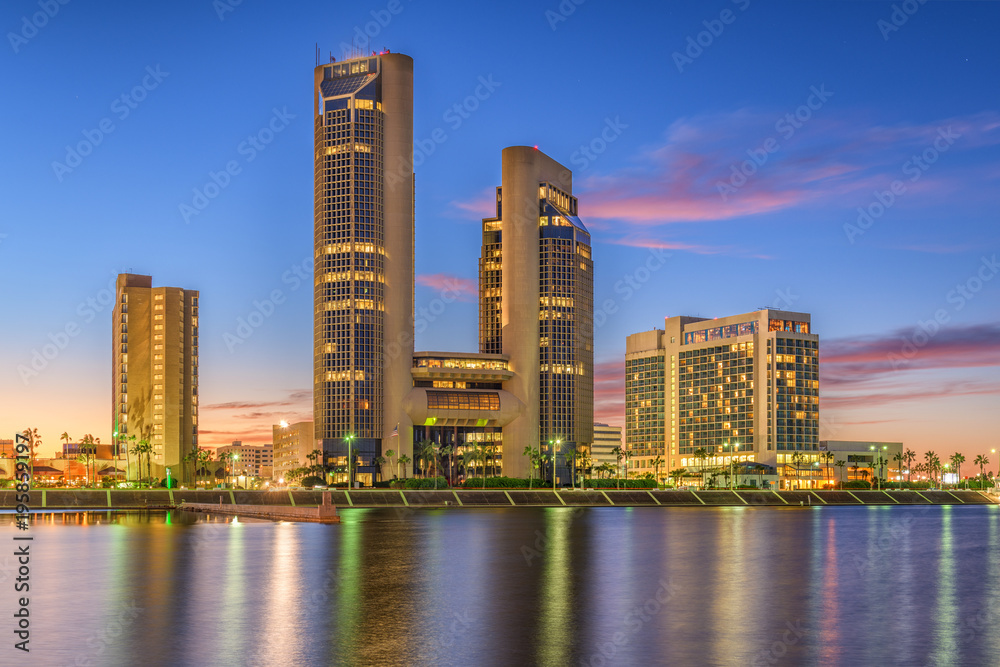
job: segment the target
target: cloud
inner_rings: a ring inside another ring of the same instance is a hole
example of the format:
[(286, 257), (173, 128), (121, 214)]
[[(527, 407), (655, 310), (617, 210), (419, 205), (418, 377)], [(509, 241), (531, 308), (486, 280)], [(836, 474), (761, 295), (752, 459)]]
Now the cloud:
[(625, 402), (624, 397), (624, 358), (596, 362), (594, 368), (594, 421), (616, 425), (624, 425)]
[(468, 302), (474, 302), (478, 300), (478, 281), (446, 273), (438, 273), (436, 274), (425, 274), (416, 276), (416, 284), (429, 287), (441, 293), (447, 293), (459, 301)]
[[(730, 253), (737, 249), (672, 240), (675, 224), (729, 221), (806, 208), (852, 207), (870, 200), (872, 191), (886, 188), (892, 180), (903, 177), (901, 167), (915, 155), (933, 145), (942, 129), (960, 135), (947, 151), (960, 152), (1000, 143), (1000, 113), (988, 112), (927, 123), (904, 123), (888, 126), (868, 123), (863, 119), (822, 109), (790, 136), (776, 125), (786, 112), (741, 109), (736, 111), (682, 118), (669, 125), (661, 142), (645, 148), (633, 158), (632, 167), (583, 179), (576, 192), (581, 200), (581, 216), (587, 223), (618, 237), (617, 243), (656, 242), (699, 254)], [(939, 203), (949, 202), (956, 191), (972, 191), (987, 172), (955, 162), (923, 173), (917, 182), (907, 182), (907, 200), (924, 207), (930, 199)], [(773, 139), (779, 147), (760, 165), (748, 165), (749, 177), (733, 175), (753, 154), (759, 157), (767, 139)], [(946, 175), (968, 169), (968, 174), (956, 178)]]
[[(881, 336), (840, 339), (823, 342), (821, 348), (821, 379), (825, 387), (851, 385), (899, 372), (919, 370), (1000, 366), (1000, 322), (975, 325), (942, 325), (940, 330), (929, 336), (919, 327), (897, 330)], [(913, 343), (925, 340), (925, 344), (919, 347)]]

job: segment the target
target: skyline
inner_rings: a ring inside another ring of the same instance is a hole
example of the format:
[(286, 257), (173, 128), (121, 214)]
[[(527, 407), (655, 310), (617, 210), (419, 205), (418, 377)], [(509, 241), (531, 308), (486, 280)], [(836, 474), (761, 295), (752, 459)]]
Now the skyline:
[[(810, 313), (821, 342), (821, 439), (901, 440), (909, 449), (981, 453), (996, 445), (1000, 336), (996, 216), (1000, 122), (995, 93), (980, 85), (1000, 63), (988, 27), (1000, 14), (990, 3), (924, 4), (898, 31), (882, 32), (892, 3), (815, 3), (766, 7), (744, 1), (649, 11), (645, 22), (597, 5), (581, 4), (563, 22), (519, 2), (506, 17), (484, 13), (498, 28), (520, 26), (538, 38), (509, 53), (455, 29), (463, 17), (393, 2), (345, 11), (316, 5), (297, 16), (243, 4), (219, 16), (210, 8), (107, 6), (85, 12), (71, 4), (0, 60), (21, 94), (3, 107), (8, 152), (21, 158), (4, 163), (0, 250), (5, 260), (1, 302), (10, 313), (29, 314), (7, 329), (2, 355), (4, 410), (0, 422), (10, 432), (38, 426), (48, 451), (66, 429), (110, 439), (107, 409), (114, 277), (126, 269), (151, 275), (156, 284), (200, 290), (203, 298), (201, 444), (268, 443), (272, 423), (311, 418), (311, 196), (308, 74), (315, 40), (325, 53), (381, 16), (375, 47), (413, 56), (416, 193), (417, 350), (476, 351), (476, 275), (480, 219), (491, 216), (501, 148), (534, 144), (575, 172), (582, 218), (593, 233), (595, 260), (595, 421), (622, 425), (625, 335), (656, 327), (671, 315), (721, 316), (769, 305)], [(607, 91), (608, 95), (554, 96), (555, 111), (535, 102), (548, 74), (529, 66), (552, 48), (563, 51), (579, 91)], [(704, 30), (722, 30), (690, 63), (670, 58)], [(64, 172), (66, 145), (89, 141), (110, 125), (79, 165)], [(23, 373), (36, 350), (67, 343), (36, 375)], [(4, 7), (0, 24), (13, 32), (36, 3)], [(51, 85), (51, 72), (71, 54), (78, 67), (63, 85)], [(209, 40), (188, 54), (171, 29), (183, 20), (189, 37)], [(263, 53), (245, 53), (246, 31), (271, 41)], [(450, 49), (430, 37), (434, 26), (468, 49)], [(762, 161), (742, 183), (736, 173), (747, 159)], [(595, 55), (588, 37), (603, 39), (609, 57)], [(858, 206), (870, 211), (870, 225), (859, 225)], [(944, 440), (961, 423), (963, 441)], [(121, 37), (109, 45), (99, 42), (103, 32)], [(160, 27), (137, 35), (146, 20)], [(755, 66), (774, 76), (753, 76)]]

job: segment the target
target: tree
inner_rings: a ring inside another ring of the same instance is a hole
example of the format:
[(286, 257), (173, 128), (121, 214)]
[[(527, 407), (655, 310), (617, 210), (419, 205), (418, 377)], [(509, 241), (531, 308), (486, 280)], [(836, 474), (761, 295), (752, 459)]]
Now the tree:
[(668, 472), (668, 479), (672, 479), (676, 482), (679, 482), (688, 475), (688, 470), (684, 467), (679, 467), (681, 468), (676, 468)]
[(984, 467), (989, 464), (989, 460), (987, 456), (983, 455), (977, 455), (974, 459), (973, 464), (980, 467), (980, 479), (981, 483), (985, 483), (986, 477), (984, 471)]
[[(85, 457), (85, 464), (87, 471), (88, 486), (91, 481), (96, 485), (96, 459), (97, 445), (100, 441), (91, 434), (87, 434), (81, 439), (80, 448), (80, 453)], [(93, 467), (93, 476), (91, 476), (90, 470), (91, 464)]]
[(387, 463), (386, 457), (380, 455), (373, 459), (373, 463), (377, 468), (377, 472), (381, 478), (381, 471), (382, 467)]
[[(447, 462), (447, 479), (449, 486), (453, 486), (452, 471), (452, 463), (451, 456), (454, 452), (454, 447), (450, 445), (438, 446), (438, 454), (441, 458), (442, 462), (446, 460)], [(437, 488), (437, 483), (438, 475), (435, 475), (435, 491)]]
[(529, 459), (529, 489), (532, 487), (534, 472), (536, 452), (530, 445), (526, 445), (523, 451), (523, 455)]
[(957, 452), (950, 457), (950, 461), (953, 467), (955, 468), (958, 480), (961, 480), (961, 469), (960, 471), (961, 464), (965, 462), (966, 458), (960, 453)]
[(28, 428), (21, 433), (28, 440), (30, 458), (29, 461), (33, 477), (33, 468), (36, 456), (36, 449), (42, 445), (42, 440), (38, 432), (37, 428)]
[(621, 469), (622, 461), (625, 457), (625, 453), (624, 449), (620, 446), (615, 446), (611, 451), (615, 456), (618, 464), (616, 468), (617, 472), (617, 482), (616, 486), (620, 489), (621, 473)]
[(917, 455), (913, 450), (907, 449), (903, 454), (903, 458), (906, 462), (908, 471), (907, 474), (907, 482), (911, 481), (913, 461), (916, 459)]
[[(150, 455), (153, 448), (147, 439), (140, 439), (131, 450), (137, 457), (139, 465), (140, 488), (142, 485), (142, 480), (144, 479), (148, 480), (151, 475)], [(142, 477), (142, 458), (145, 454), (147, 477), (145, 478)]]
[(437, 443), (430, 440), (424, 439), (417, 444), (418, 455), (421, 461), (421, 468), (424, 478), (426, 479), (433, 464), (437, 473), (436, 465)]
[[(801, 452), (795, 451), (791, 456), (792, 463), (795, 470), (795, 474), (796, 480), (798, 480), (799, 474), (799, 465), (803, 462), (804, 456)], [(800, 489), (800, 484), (797, 484), (796, 487)]]
[(464, 470), (464, 476), (467, 482), (470, 479), (475, 477), (475, 465), (479, 459), (480, 456), (479, 447), (466, 447), (460, 455)]
[(834, 465), (840, 468), (841, 470), (840, 476), (841, 478), (841, 483), (842, 485), (844, 480), (843, 477), (844, 468), (846, 465), (846, 461), (842, 460), (837, 460)]
[(385, 452), (385, 457), (387, 458), (394, 477), (398, 476), (397, 475), (397, 466), (393, 460), (396, 455), (395, 451), (390, 449)]
[(701, 475), (702, 487), (706, 486), (705, 485), (704, 470), (705, 461), (708, 456), (708, 451), (703, 447), (695, 450), (694, 453), (694, 457), (699, 460), (699, 467)]
[(565, 455), (567, 464), (570, 466), (571, 476), (571, 484), (573, 489), (575, 490), (576, 469), (577, 451), (575, 447), (567, 448)]
[(903, 463), (905, 459), (905, 455), (902, 451), (890, 457), (897, 462), (899, 475), (898, 480), (898, 487), (901, 491)]
[(654, 468), (654, 478), (657, 484), (657, 488), (659, 488), (661, 484), (658, 471), (660, 466), (665, 464), (665, 462), (660, 456), (656, 456), (650, 463)]
[(821, 453), (820, 457), (823, 459), (826, 470), (826, 474), (825, 475), (827, 479), (831, 478), (830, 470), (831, 464), (834, 458), (833, 452), (827, 451), (822, 453)]

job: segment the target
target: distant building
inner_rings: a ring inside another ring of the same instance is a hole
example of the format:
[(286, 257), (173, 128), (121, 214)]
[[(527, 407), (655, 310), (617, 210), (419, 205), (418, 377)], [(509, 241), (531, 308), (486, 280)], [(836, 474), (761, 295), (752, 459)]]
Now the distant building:
[(318, 447), (314, 438), (314, 426), (312, 421), (306, 421), (289, 424), (281, 424), (272, 426), (273, 442), (273, 471), (271, 477), (275, 482), (282, 482), (290, 471), (296, 468), (308, 466), (312, 462), (306, 457)]
[[(903, 442), (845, 441), (826, 440), (819, 443), (820, 452), (830, 452), (833, 456), (829, 458), (830, 473), (834, 481), (849, 481), (858, 480), (873, 481), (873, 469), (879, 478), (898, 482), (900, 474), (900, 462), (895, 457), (903, 453)], [(836, 466), (837, 461), (844, 461), (844, 466)], [(905, 479), (906, 462), (903, 462), (903, 474)], [(827, 466), (827, 458), (823, 458), (823, 466)]]
[(659, 456), (668, 470), (684, 467), (691, 471), (725, 469), (734, 455), (737, 463), (760, 463), (777, 468), (783, 489), (791, 477), (799, 487), (819, 487), (825, 482), (820, 472), (818, 336), (812, 332), (809, 314), (768, 309), (723, 318), (667, 317), (664, 329), (628, 335), (626, 354), (626, 448), (631, 451), (637, 475), (653, 471), (652, 461)]
[(138, 440), (148, 440), (152, 447), (150, 459), (153, 477), (163, 477), (168, 466), (179, 481), (189, 481), (190, 466), (184, 465), (184, 455), (197, 450), (198, 424), (199, 292), (173, 287), (153, 287), (150, 275), (120, 274), (117, 279), (116, 300), (113, 312), (113, 380), (112, 425), (116, 444), (122, 451), (133, 444), (125, 441), (133, 435)]
[(616, 447), (622, 446), (622, 427), (595, 422), (593, 426), (594, 439), (591, 454), (591, 461), (594, 468), (606, 463), (618, 465), (617, 456), (611, 451)]
[[(230, 475), (266, 478), (271, 476), (273, 468), (273, 449), (271, 444), (263, 445), (245, 445), (240, 441), (233, 441), (231, 445), (218, 447), (216, 451), (218, 461), (230, 461), (229, 467)], [(231, 459), (234, 454), (237, 459)]]

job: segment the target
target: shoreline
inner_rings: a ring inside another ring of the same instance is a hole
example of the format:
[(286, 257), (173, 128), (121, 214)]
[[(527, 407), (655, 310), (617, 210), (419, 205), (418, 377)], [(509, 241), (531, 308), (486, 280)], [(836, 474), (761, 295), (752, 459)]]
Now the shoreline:
[[(423, 508), (444, 509), (542, 507), (805, 507), (968, 505), (997, 505), (1000, 501), (980, 491), (948, 490), (833, 490), (829, 491), (691, 490), (590, 489), (586, 490), (470, 489), (427, 490), (355, 489), (256, 491), (219, 489), (211, 490), (83, 490), (46, 489), (32, 491), (29, 503), (33, 514), (49, 510), (112, 511), (117, 510), (159, 510), (182, 509), (184, 504), (213, 505), (232, 508), (238, 506), (266, 506), (280, 508), (314, 508), (323, 504), (323, 493), (329, 493), (334, 508)], [(17, 504), (12, 490), (0, 490), (0, 510), (13, 511)]]

